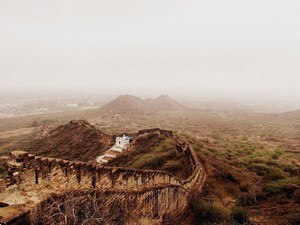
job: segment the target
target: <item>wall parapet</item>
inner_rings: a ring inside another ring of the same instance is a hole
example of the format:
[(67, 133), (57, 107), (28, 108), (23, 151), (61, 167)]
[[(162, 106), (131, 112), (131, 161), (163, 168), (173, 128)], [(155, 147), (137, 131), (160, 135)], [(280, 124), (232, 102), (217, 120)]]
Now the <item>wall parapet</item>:
[[(181, 148), (181, 152), (189, 153), (193, 169), (193, 173), (189, 178), (183, 181), (166, 172), (157, 170), (146, 170), (117, 167), (105, 166), (92, 163), (88, 163), (76, 161), (71, 161), (55, 158), (35, 156), (24, 151), (13, 151), (10, 155), (10, 159), (7, 164), (11, 175), (15, 172), (25, 172), (29, 170), (34, 171), (34, 179), (36, 184), (43, 183), (44, 178), (49, 178), (54, 179), (53, 172), (57, 175), (63, 175), (66, 181), (68, 182), (93, 188), (97, 187), (101, 187), (119, 189), (133, 189), (150, 186), (164, 184), (181, 185), (189, 190), (194, 186), (200, 185), (204, 183), (205, 176), (205, 172), (203, 167), (199, 160), (197, 155), (193, 148), (186, 143), (180, 141), (178, 137), (171, 131), (164, 130), (157, 128), (143, 130), (138, 132), (139, 135), (150, 132), (158, 132), (163, 133), (171, 137), (176, 141), (176, 145)], [(21, 182), (22, 182), (22, 179), (17, 179)]]
[[(103, 166), (91, 163), (71, 161), (60, 159), (36, 156), (29, 154), (24, 151), (13, 151), (11, 154), (8, 164), (10, 174), (14, 174), (16, 172), (20, 172), (20, 175), (29, 171), (34, 171), (34, 180), (37, 185), (44, 182), (42, 181), (47, 178), (53, 179), (58, 175), (65, 177), (66, 181), (84, 185), (91, 188), (100, 187), (119, 189), (134, 189), (143, 186), (150, 186), (164, 184), (182, 185), (182, 182), (171, 174), (162, 171), (150, 170), (128, 169), (129, 168)], [(21, 178), (19, 182), (23, 182)]]
[[(35, 206), (29, 209), (27, 213), (32, 224), (56, 224), (60, 223), (62, 219), (68, 218), (69, 223), (64, 224), (78, 224), (79, 221), (72, 222), (74, 214), (67, 210), (78, 210), (76, 199), (81, 200), (80, 207), (84, 206), (82, 213), (89, 213), (91, 206), (95, 211), (96, 219), (103, 219), (109, 222), (104, 224), (130, 224), (131, 219), (145, 218), (162, 221), (165, 216), (178, 217), (183, 214), (187, 207), (190, 192), (202, 189), (206, 178), (206, 174), (203, 166), (199, 159), (197, 154), (189, 144), (180, 141), (178, 137), (171, 131), (156, 128), (139, 131), (138, 135), (150, 132), (160, 132), (175, 140), (178, 154), (187, 154), (190, 158), (191, 163), (193, 168), (193, 172), (189, 178), (185, 180), (180, 180), (169, 173), (163, 171), (153, 170), (144, 170), (105, 166), (93, 163), (88, 163), (45, 157), (36, 156), (24, 151), (13, 151), (10, 155), (10, 159), (7, 163), (8, 171), (10, 176), (16, 179), (10, 179), (19, 183), (26, 182), (34, 186), (44, 185), (48, 187), (50, 182), (53, 193)], [(48, 218), (49, 222), (45, 220), (45, 215), (56, 215), (59, 208), (53, 208), (53, 202), (57, 205), (63, 204), (64, 201), (70, 201), (74, 207), (68, 207), (64, 208), (66, 215), (62, 217), (54, 217)], [(125, 223), (113, 222), (116, 215)], [(92, 207), (91, 203), (96, 203), (98, 208)], [(57, 189), (53, 188), (58, 185)]]
[[(69, 222), (66, 224), (74, 224), (75, 219), (77, 224), (82, 224), (85, 218), (91, 222), (88, 224), (95, 224), (95, 221), (100, 220), (105, 221), (105, 224), (131, 224), (131, 221), (136, 221), (141, 218), (146, 218), (153, 221), (158, 221), (162, 222), (166, 216), (179, 218), (183, 215), (187, 207), (188, 201), (188, 192), (180, 186), (172, 185), (167, 185), (131, 191), (125, 190), (107, 190), (95, 189), (75, 190), (58, 195), (59, 194), (52, 194), (51, 196), (40, 203), (33, 209), (29, 213), (32, 224), (60, 224), (66, 220)], [(77, 214), (79, 210), (82, 216), (80, 219), (73, 217)], [(44, 215), (57, 215), (49, 217)], [(64, 206), (68, 204), (68, 208)]]
[(165, 130), (158, 128), (152, 128), (150, 129), (146, 129), (138, 131), (137, 134), (140, 135), (147, 133), (156, 132), (158, 132), (174, 139), (176, 143), (176, 145), (182, 150), (179, 152), (185, 153), (190, 155), (191, 165), (192, 163), (193, 168), (193, 172), (191, 176), (185, 180), (181, 181), (181, 185), (188, 189), (190, 189), (195, 190), (193, 189), (201, 190), (203, 186), (206, 179), (206, 173), (204, 168), (202, 164), (199, 159), (198, 155), (192, 147), (192, 146), (186, 143), (181, 141), (176, 134), (169, 130)]

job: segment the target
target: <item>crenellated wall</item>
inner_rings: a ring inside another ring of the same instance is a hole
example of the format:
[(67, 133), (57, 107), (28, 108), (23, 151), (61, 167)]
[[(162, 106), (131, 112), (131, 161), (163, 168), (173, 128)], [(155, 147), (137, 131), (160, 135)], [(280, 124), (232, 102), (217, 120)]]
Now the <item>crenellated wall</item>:
[[(161, 171), (132, 169), (115, 167), (99, 166), (98, 164), (69, 161), (60, 159), (34, 156), (23, 151), (15, 151), (11, 153), (8, 163), (8, 168), (11, 179), (20, 184), (24, 183), (32, 187), (40, 187), (41, 190), (45, 189), (50, 190), (52, 194), (45, 197), (45, 200), (29, 210), (30, 220), (32, 224), (61, 224), (81, 224), (80, 221), (72, 221), (76, 210), (79, 210), (80, 218), (91, 217), (96, 217), (91, 219), (103, 220), (101, 224), (131, 224), (130, 221), (145, 218), (150, 220), (163, 222), (164, 218), (174, 216), (178, 218), (183, 214), (186, 209), (190, 191), (202, 190), (206, 177), (206, 173), (196, 153), (191, 146), (180, 141), (176, 135), (172, 132), (156, 128), (139, 131), (138, 135), (151, 132), (159, 132), (173, 138), (176, 142), (177, 150), (179, 154), (188, 154), (194, 170), (191, 176), (186, 180), (182, 181), (178, 179), (171, 174)], [(68, 206), (61, 209), (53, 207), (54, 205), (58, 206), (67, 200)], [(45, 216), (50, 214), (57, 215), (56, 217), (52, 217), (45, 220)], [(80, 211), (76, 205), (80, 199), (80, 206), (84, 208)], [(87, 216), (91, 210), (91, 206), (95, 214)], [(65, 215), (60, 214), (63, 209)], [(92, 222), (87, 224), (96, 224)], [(117, 219), (115, 215), (119, 215)]]
[[(54, 181), (59, 177), (61, 184), (66, 182), (74, 185), (74, 187), (91, 188), (97, 188), (130, 189), (137, 189), (141, 187), (150, 187), (156, 185), (166, 184), (179, 185), (183, 183), (171, 174), (162, 171), (130, 169), (126, 168), (101, 166), (96, 164), (70, 161), (60, 159), (34, 156), (24, 152), (17, 151), (11, 153), (11, 159), (8, 163), (14, 164), (14, 167), (10, 166), (9, 169), (12, 175), (15, 172), (19, 172), (18, 176), (20, 176), (19, 182), (28, 182), (29, 179), (37, 185), (41, 185), (50, 179)], [(34, 173), (33, 177), (27, 175), (29, 171)], [(26, 177), (22, 175), (26, 173)]]
[(96, 221), (102, 221), (99, 224), (131, 224), (132, 221), (137, 221), (141, 218), (146, 218), (150, 221), (157, 221), (162, 222), (166, 216), (178, 218), (184, 214), (188, 203), (188, 192), (179, 186), (173, 185), (149, 188), (145, 188), (141, 190), (130, 191), (124, 190), (110, 190), (92, 189), (68, 192), (60, 195), (55, 194), (38, 204), (36, 208), (31, 210), (30, 217), (33, 224), (64, 224), (64, 220), (68, 224), (73, 224), (80, 211), (81, 218), (77, 218), (76, 224), (82, 224), (84, 221), (89, 220), (86, 224), (97, 224)]

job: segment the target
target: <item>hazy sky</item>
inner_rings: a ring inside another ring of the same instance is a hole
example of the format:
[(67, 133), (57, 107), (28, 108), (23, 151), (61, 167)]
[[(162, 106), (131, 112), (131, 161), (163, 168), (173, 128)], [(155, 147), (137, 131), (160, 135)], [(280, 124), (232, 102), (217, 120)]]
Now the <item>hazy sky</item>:
[(300, 0), (294, 0), (168, 0), (69, 0), (0, 0), (0, 89), (19, 88), (71, 88), (76, 87), (110, 91), (134, 93), (143, 91), (147, 93), (193, 94), (198, 95), (215, 93), (220, 95), (294, 97), (300, 99)]

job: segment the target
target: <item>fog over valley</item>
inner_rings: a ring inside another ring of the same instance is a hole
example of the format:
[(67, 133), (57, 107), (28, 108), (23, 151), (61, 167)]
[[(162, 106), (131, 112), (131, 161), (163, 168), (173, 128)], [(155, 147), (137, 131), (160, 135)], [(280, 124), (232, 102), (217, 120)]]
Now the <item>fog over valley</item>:
[(300, 4), (297, 0), (281, 1), (261, 1), (257, 0), (243, 2), (235, 0), (229, 2), (209, 1), (135, 1), (89, 1), (89, 5), (82, 1), (77, 0), (71, 2), (29, 0), (25, 2), (13, 1), (0, 1), (0, 83), (2, 103), (3, 96), (13, 92), (22, 95), (29, 93), (46, 93), (64, 96), (71, 93), (81, 96), (95, 94), (100, 96), (107, 95), (112, 98), (122, 94), (129, 94), (145, 97), (154, 97), (165, 93), (179, 100), (226, 100), (251, 105), (256, 104), (277, 106), (287, 111), (299, 108), (300, 100), (300, 66), (299, 62), (300, 54)]

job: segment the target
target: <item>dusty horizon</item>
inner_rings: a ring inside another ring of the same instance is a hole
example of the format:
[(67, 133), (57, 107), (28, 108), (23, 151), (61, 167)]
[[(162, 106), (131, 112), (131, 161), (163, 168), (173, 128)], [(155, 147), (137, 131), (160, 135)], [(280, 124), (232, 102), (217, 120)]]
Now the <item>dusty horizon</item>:
[(218, 98), (250, 100), (300, 102), (300, 66), (298, 62), (300, 57), (300, 23), (300, 4), (294, 0), (283, 2), (277, 0), (272, 2), (255, 0), (250, 2), (234, 0), (230, 2), (206, 1), (153, 1), (149, 2), (133, 1), (72, 1), (72, 3), (46, 0), (42, 2), (34, 0), (24, 2), (10, 1), (0, 1), (0, 26), (1, 30), (0, 43), (0, 88), (2, 93), (13, 92), (62, 92), (97, 93), (111, 95), (128, 94), (151, 97), (166, 94), (174, 97), (189, 98)]
[(300, 13), (299, 0), (133, 0), (0, 0), (0, 224), (40, 224), (51, 225), (62, 224), (113, 225), (148, 224), (165, 225), (170, 224), (185, 225), (208, 224), (294, 225), (300, 222)]

